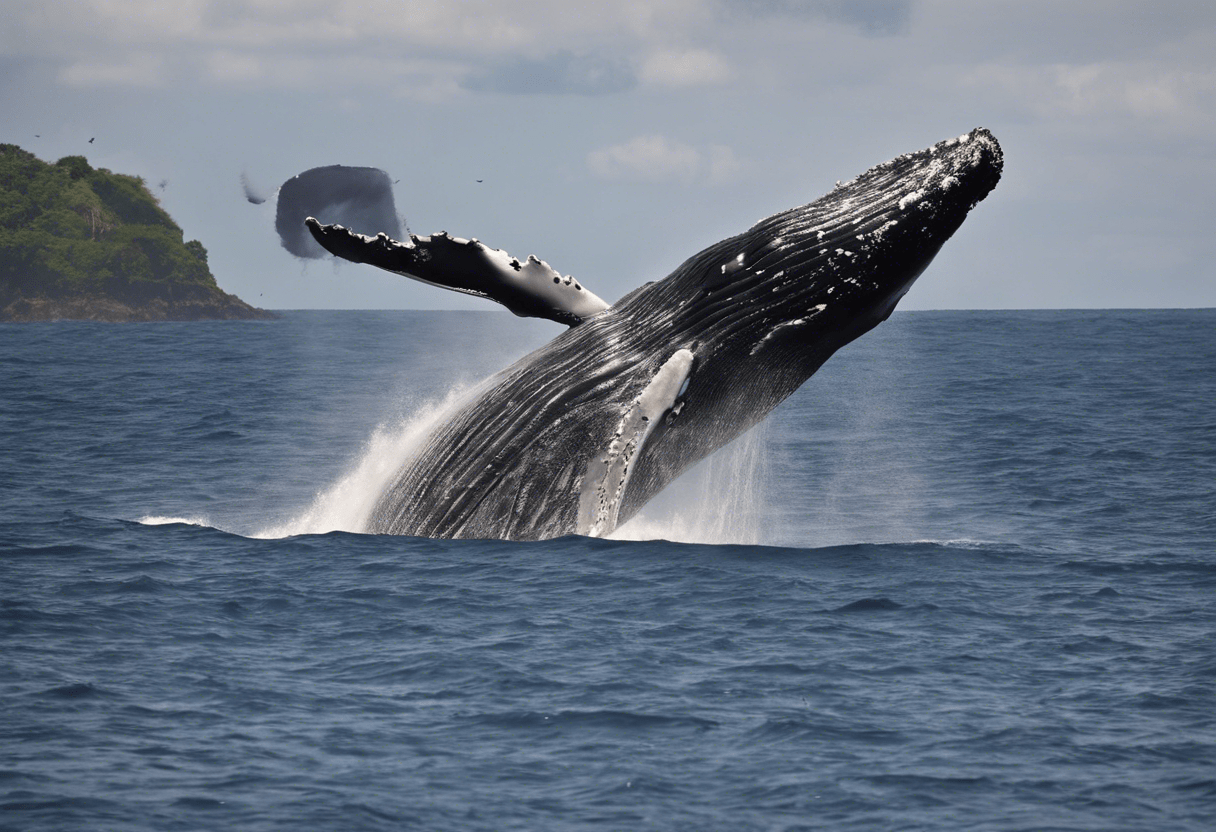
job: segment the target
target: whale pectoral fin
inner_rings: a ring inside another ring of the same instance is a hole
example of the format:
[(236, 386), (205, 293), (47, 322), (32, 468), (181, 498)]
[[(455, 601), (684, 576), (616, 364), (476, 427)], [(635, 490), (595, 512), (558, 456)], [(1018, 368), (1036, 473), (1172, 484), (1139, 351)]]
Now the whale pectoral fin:
[(621, 503), (641, 452), (662, 417), (676, 405), (693, 368), (694, 356), (690, 350), (682, 348), (676, 351), (660, 368), (648, 384), (629, 405), (604, 451), (590, 460), (581, 485), (577, 532), (592, 537), (601, 537), (612, 533), (617, 526)]
[(325, 225), (310, 216), (305, 224), (319, 244), (335, 256), (354, 262), (365, 263), (433, 285), (494, 300), (519, 316), (547, 318), (572, 326), (608, 308), (608, 304), (568, 276), (564, 277), (546, 263), (531, 256), (522, 262), (500, 250), (489, 248), (475, 239), (467, 240), (449, 236), (444, 231), (427, 237), (410, 236), (404, 243), (382, 233), (374, 237), (362, 235), (338, 225)]

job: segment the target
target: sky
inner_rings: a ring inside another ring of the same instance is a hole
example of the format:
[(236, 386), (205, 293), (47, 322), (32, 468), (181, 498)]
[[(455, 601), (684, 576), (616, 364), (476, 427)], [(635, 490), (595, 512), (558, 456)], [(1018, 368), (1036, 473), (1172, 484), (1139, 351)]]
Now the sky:
[(498, 308), (361, 265), (296, 259), (279, 245), (272, 200), (258, 207), (244, 200), (242, 178), (267, 193), (306, 168), (337, 164), (382, 168), (392, 177), (397, 211), (416, 235), (445, 230), (525, 257), (533, 253), (611, 302), (645, 281), (660, 279), (697, 251), (779, 210), (809, 202), (876, 163), (982, 126), (991, 129), (1005, 148), (1005, 174), (903, 301), (900, 309), (1214, 307), (1216, 297), (1216, 3), (1122, 0), (615, 0), (467, 0), (5, 0), (0, 30), (0, 142), (17, 144), (48, 161), (81, 153), (95, 166), (143, 177), (186, 234), (203, 242), (219, 286), (265, 308)]

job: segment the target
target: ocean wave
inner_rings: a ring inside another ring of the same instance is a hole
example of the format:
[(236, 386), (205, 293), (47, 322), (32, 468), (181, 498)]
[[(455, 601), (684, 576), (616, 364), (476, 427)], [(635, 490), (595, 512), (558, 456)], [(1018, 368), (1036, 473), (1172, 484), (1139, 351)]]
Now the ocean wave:
[(183, 525), (214, 528), (208, 517), (199, 515), (192, 516), (146, 515), (139, 518), (134, 522), (148, 526), (177, 525)]

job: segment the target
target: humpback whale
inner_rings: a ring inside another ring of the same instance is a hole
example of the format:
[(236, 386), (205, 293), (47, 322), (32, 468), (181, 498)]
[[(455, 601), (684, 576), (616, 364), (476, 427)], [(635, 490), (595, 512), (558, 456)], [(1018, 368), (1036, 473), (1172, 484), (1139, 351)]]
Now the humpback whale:
[(533, 256), (523, 262), (474, 240), (440, 234), (397, 241), (384, 233), (372, 238), (309, 218), (305, 223), (319, 243), (336, 256), (367, 263), (440, 286), (497, 300), (517, 314), (545, 317), (571, 325), (552, 341), (495, 375), (431, 434), (399, 471), (372, 511), (367, 531), (432, 537), (538, 539), (570, 534), (606, 536), (691, 465), (747, 430), (807, 380), (835, 351), (884, 321), (973, 207), (997, 185), (1003, 165), (1002, 149), (988, 130), (980, 129), (875, 166), (811, 203), (775, 214), (691, 257), (665, 279), (640, 286), (611, 306)]

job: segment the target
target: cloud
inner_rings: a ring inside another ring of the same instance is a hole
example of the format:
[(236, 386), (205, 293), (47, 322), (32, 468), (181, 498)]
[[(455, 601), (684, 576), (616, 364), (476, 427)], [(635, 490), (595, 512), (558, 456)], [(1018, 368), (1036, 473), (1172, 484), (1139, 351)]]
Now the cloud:
[(261, 80), (267, 76), (267, 70), (264, 61), (255, 55), (238, 53), (227, 50), (222, 50), (207, 55), (204, 60), (207, 74), (213, 79), (221, 82), (236, 83)]
[(671, 142), (661, 135), (639, 136), (626, 143), (591, 151), (587, 157), (588, 168), (596, 176), (603, 179), (631, 179), (647, 181), (694, 180), (701, 163), (700, 153), (693, 147), (676, 142)]
[(679, 182), (690, 183), (700, 180), (715, 184), (730, 181), (743, 167), (730, 147), (712, 144), (705, 151), (658, 135), (638, 136), (627, 142), (591, 151), (586, 158), (588, 170), (600, 179), (651, 182)]
[(522, 57), (504, 61), (475, 73), (462, 82), (463, 87), (472, 91), (514, 94), (567, 94), (595, 96), (626, 91), (637, 86), (637, 78), (629, 68), (620, 62), (592, 56), (579, 56), (567, 51), (542, 58)]
[(894, 35), (906, 32), (910, 25), (912, 0), (726, 0), (726, 7), (732, 11), (749, 16), (775, 16), (798, 17), (826, 20), (855, 27), (868, 35)]
[(154, 55), (137, 55), (127, 57), (120, 61), (109, 62), (87, 61), (74, 62), (62, 68), (59, 73), (59, 80), (68, 86), (81, 87), (122, 86), (151, 87), (162, 86), (165, 82), (164, 62), (161, 57)]
[(727, 60), (717, 53), (702, 49), (689, 49), (680, 51), (661, 51), (651, 54), (643, 63), (640, 74), (641, 79), (649, 84), (672, 87), (683, 87), (714, 84), (729, 80), (733, 73)]
[[(507, 0), (476, 5), (439, 0), (185, 0), (171, 4), (147, 0), (10, 0), (0, 41), (0, 54), (53, 61), (62, 83), (100, 83), (145, 86), (164, 79), (150, 71), (155, 60), (173, 68), (176, 81), (198, 80), (225, 85), (297, 87), (301, 77), (336, 77), (393, 87), (400, 79), (346, 77), (341, 73), (360, 62), (430, 62), (430, 76), (410, 79), (425, 88), (455, 93), (462, 89), (510, 94), (533, 93), (597, 95), (631, 90), (637, 85), (636, 58), (667, 38), (682, 39), (689, 28), (711, 19), (707, 11), (716, 0), (676, 0), (658, 5), (642, 0), (589, 0), (573, 5), (561, 0)], [(129, 66), (131, 53), (147, 56), (138, 66)], [(666, 76), (680, 71), (669, 57)]]
[(1041, 116), (1096, 117), (1132, 117), (1140, 119), (1194, 120), (1209, 117), (1216, 102), (1216, 70), (1200, 71), (1167, 68), (1147, 62), (1099, 62), (1086, 64), (1056, 64), (1044, 66), (1021, 66), (990, 63), (973, 68), (962, 80), (966, 86), (999, 89), (1026, 109)]
[(417, 100), (444, 100), (459, 93), (461, 78), (467, 71), (462, 63), (437, 59), (388, 57), (372, 55), (341, 54), (320, 59), (310, 56), (290, 54), (275, 57), (255, 51), (216, 50), (199, 58), (202, 76), (207, 80), (228, 87), (299, 89), (335, 91), (361, 89), (390, 90), (392, 96)]
[(215, 48), (243, 49), (296, 46), (365, 47), (373, 45), (395, 49), (452, 50), (497, 56), (554, 49), (555, 44), (578, 54), (592, 53), (591, 44), (606, 46), (660, 39), (712, 18), (709, 11), (718, 0), (669, 0), (658, 5), (650, 0), (583, 0), (575, 5), (563, 0), (505, 0), (474, 3), (445, 0), (178, 0), (172, 4), (157, 0), (8, 0), (5, 7), (7, 31), (0, 33), (0, 50), (22, 49), (63, 54), (100, 45), (160, 44), (166, 47), (192, 44)]
[(708, 149), (706, 161), (706, 169), (709, 181), (713, 184), (719, 184), (734, 180), (744, 170), (744, 165), (736, 156), (730, 147), (722, 145), (711, 145)]

